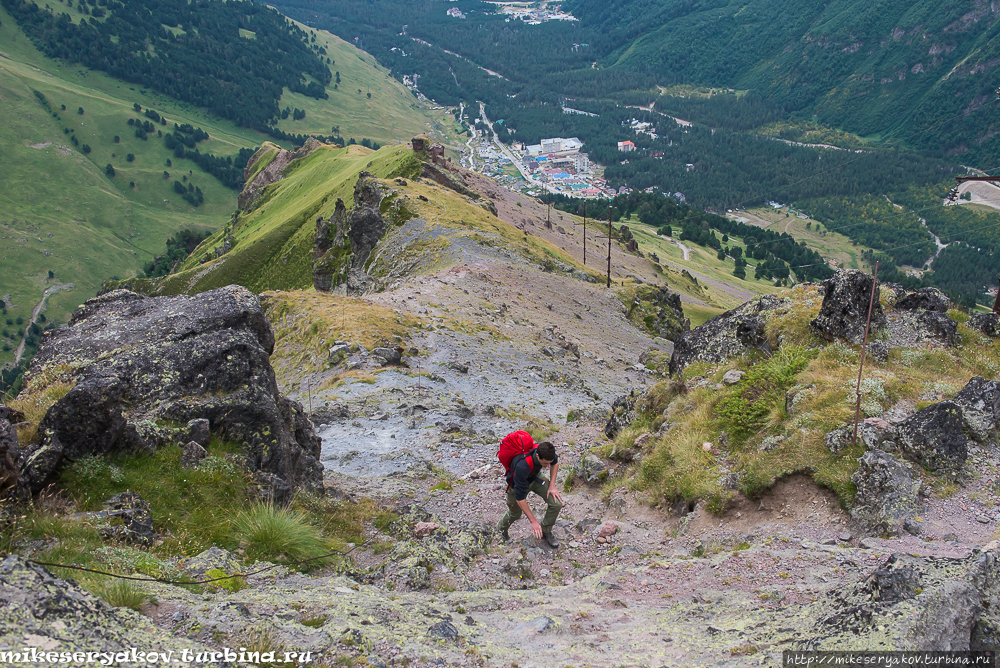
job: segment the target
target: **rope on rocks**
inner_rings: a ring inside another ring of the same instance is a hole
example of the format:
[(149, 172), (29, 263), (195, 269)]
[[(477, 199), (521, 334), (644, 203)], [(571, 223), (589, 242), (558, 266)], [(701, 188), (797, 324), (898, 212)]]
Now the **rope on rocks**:
[(333, 550), (326, 554), (315, 557), (276, 564), (247, 573), (237, 573), (227, 576), (198, 580), (171, 580), (162, 578), (142, 577), (123, 575), (79, 566), (39, 561), (31, 559), (25, 559), (26, 563), (42, 566), (69, 569), (108, 576), (120, 579), (144, 582), (156, 582), (174, 585), (199, 585), (236, 578), (247, 578), (283, 566), (298, 565), (332, 557), (336, 555), (346, 556), (355, 550), (362, 548), (376, 539), (372, 538), (359, 545), (353, 547), (347, 551)]

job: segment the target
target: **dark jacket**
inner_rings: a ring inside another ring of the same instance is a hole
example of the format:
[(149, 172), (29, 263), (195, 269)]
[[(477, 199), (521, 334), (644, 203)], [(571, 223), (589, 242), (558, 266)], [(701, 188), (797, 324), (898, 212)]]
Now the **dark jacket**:
[[(533, 466), (529, 467), (526, 457), (518, 457), (513, 462), (508, 482), (513, 489), (515, 494), (515, 499), (519, 501), (526, 499), (530, 484), (537, 479), (539, 474), (543, 468), (538, 459), (537, 455), (537, 451), (532, 451), (531, 455)], [(553, 465), (558, 463), (558, 454), (552, 462)]]

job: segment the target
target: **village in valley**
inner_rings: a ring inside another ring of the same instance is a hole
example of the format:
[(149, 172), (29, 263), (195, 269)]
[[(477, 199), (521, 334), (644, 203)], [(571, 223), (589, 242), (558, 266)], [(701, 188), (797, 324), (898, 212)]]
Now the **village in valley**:
[[(617, 188), (608, 185), (603, 177), (604, 167), (591, 161), (586, 153), (582, 152), (583, 142), (577, 137), (556, 137), (541, 139), (538, 144), (513, 143), (509, 147), (499, 142), (489, 121), (483, 116), (469, 129), (470, 137), (461, 153), (461, 165), (488, 176), (509, 189), (535, 197), (545, 192), (589, 199), (610, 197), (631, 192), (630, 188), (624, 186)], [(627, 163), (629, 154), (636, 151), (636, 144), (628, 139), (617, 143), (622, 162)], [(657, 136), (651, 125), (632, 120), (629, 125), (636, 132)], [(564, 107), (564, 113), (584, 113), (568, 107)], [(479, 128), (480, 123), (488, 125), (484, 130)]]

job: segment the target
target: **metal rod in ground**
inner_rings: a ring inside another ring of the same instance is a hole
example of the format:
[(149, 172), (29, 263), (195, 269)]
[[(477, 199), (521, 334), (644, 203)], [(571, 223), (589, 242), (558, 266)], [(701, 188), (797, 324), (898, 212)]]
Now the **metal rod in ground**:
[[(995, 300), (994, 304), (992, 308), (992, 312), (996, 314), (1000, 314), (1000, 289), (998, 289), (997, 296)], [(1000, 276), (998, 276), (998, 281), (1000, 281)]]
[(875, 291), (877, 286), (877, 280), (878, 262), (876, 259), (873, 276), (873, 283), (864, 337), (863, 341), (857, 386), (856, 391), (857, 396), (855, 420), (852, 444), (856, 444), (860, 413), (860, 405), (861, 401), (860, 388), (862, 377), (865, 358), (866, 347), (873, 307)]
[(607, 288), (610, 288), (611, 284), (611, 255), (612, 233), (612, 207), (609, 201), (608, 237), (608, 245), (607, 268)]
[[(586, 201), (584, 201), (583, 216), (583, 264), (586, 265), (586, 234), (587, 220)], [(1000, 293), (997, 294), (1000, 295)], [(1000, 299), (1000, 297), (997, 298)]]

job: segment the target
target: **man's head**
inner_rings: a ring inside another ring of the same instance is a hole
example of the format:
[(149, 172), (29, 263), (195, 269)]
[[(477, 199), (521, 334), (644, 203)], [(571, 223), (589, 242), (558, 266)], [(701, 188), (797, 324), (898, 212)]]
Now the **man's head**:
[(537, 456), (541, 464), (547, 466), (552, 464), (556, 456), (554, 445), (550, 442), (545, 441), (538, 444), (537, 447)]

